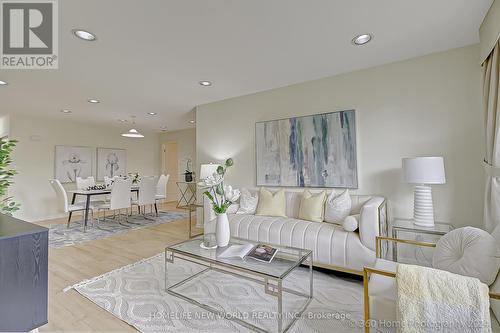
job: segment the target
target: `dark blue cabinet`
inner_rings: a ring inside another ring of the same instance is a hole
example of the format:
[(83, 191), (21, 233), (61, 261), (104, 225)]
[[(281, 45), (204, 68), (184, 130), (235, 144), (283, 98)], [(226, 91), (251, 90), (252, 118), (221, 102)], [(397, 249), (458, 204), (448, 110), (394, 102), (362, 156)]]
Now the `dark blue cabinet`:
[(4, 215), (0, 213), (0, 331), (25, 332), (35, 329), (47, 323), (48, 279), (48, 229)]

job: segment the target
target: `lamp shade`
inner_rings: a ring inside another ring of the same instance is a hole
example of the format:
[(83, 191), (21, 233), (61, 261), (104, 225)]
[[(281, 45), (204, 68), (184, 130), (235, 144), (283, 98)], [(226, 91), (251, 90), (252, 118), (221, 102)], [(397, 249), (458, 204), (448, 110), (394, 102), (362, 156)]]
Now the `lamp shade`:
[(444, 162), (443, 157), (416, 157), (414, 158), (403, 158), (402, 163), (404, 178), (405, 182), (413, 184), (446, 184)]
[(209, 163), (211, 164), (201, 164), (200, 169), (200, 174), (199, 179), (202, 180), (206, 179), (209, 176), (211, 176), (216, 172), (219, 165), (217, 164)]

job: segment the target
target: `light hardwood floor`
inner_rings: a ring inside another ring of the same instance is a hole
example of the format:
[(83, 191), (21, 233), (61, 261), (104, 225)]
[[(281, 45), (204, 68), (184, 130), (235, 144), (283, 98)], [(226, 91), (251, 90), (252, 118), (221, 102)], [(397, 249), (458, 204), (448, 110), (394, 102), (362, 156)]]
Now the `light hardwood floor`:
[[(135, 329), (96, 305), (73, 290), (64, 293), (63, 289), (80, 281), (94, 277), (115, 269), (135, 262), (143, 258), (153, 256), (163, 251), (166, 246), (187, 239), (189, 230), (189, 218), (177, 221), (128, 232), (122, 234), (74, 246), (70, 246), (58, 249), (49, 249), (49, 323), (40, 328), (41, 332), (68, 331), (136, 331)], [(56, 223), (66, 223), (66, 220), (61, 219), (41, 222), (37, 224), (46, 226)], [(175, 210), (175, 203), (168, 203), (160, 209), (169, 210)]]

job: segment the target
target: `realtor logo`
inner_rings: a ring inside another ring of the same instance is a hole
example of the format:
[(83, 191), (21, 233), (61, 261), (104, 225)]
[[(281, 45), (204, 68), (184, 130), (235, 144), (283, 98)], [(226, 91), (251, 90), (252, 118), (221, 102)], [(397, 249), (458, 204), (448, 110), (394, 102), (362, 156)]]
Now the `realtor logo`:
[(5, 69), (58, 69), (58, 63), (57, 5), (56, 0), (38, 0), (24, 1), (0, 0), (0, 9), (1, 29), (0, 68)]

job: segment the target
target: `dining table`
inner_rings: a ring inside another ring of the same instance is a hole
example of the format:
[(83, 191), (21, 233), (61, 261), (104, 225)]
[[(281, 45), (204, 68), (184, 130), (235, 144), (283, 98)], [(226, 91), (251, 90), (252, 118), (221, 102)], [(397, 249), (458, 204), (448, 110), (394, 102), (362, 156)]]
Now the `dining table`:
[[(90, 208), (91, 198), (92, 196), (103, 195), (111, 194), (111, 186), (110, 188), (94, 190), (77, 189), (68, 191), (72, 196), (71, 204), (75, 204), (77, 196), (83, 196), (87, 199), (85, 201), (84, 220), (84, 229), (85, 231), (88, 223), (88, 217)], [(139, 186), (131, 186), (131, 193), (139, 193)], [(70, 220), (73, 212), (69, 212), (69, 218)]]

